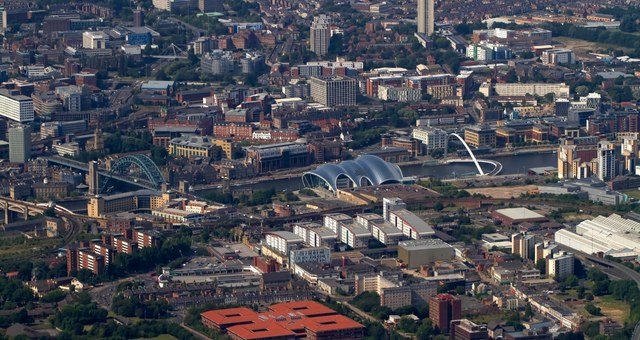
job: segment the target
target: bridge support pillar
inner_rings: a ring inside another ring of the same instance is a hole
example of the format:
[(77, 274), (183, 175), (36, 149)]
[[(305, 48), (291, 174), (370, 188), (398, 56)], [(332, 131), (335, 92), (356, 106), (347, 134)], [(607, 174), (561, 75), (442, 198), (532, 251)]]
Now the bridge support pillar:
[(9, 212), (8, 207), (5, 207), (4, 212), (4, 222), (5, 224), (9, 224)]
[(24, 213), (23, 217), (25, 221), (27, 221), (29, 217), (29, 211), (28, 207), (25, 207)]

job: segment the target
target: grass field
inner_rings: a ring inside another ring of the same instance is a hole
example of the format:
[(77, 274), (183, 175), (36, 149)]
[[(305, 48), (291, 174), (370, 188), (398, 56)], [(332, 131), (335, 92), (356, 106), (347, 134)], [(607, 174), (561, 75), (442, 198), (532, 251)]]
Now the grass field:
[(554, 37), (554, 39), (560, 42), (567, 48), (572, 50), (576, 53), (597, 52), (595, 51), (609, 49), (622, 50), (626, 53), (633, 51), (631, 49), (615, 45), (595, 42), (591, 42), (583, 40), (565, 37)]
[(140, 338), (136, 340), (139, 340), (175, 340), (179, 339), (169, 334), (161, 334), (161, 335), (151, 338)]
[(594, 304), (601, 309), (603, 315), (612, 319), (622, 324), (629, 317), (630, 311), (630, 306), (626, 303), (622, 301), (617, 300), (611, 296), (606, 296), (595, 299)]
[(637, 190), (630, 190), (624, 191), (621, 193), (625, 194), (629, 196), (629, 198), (639, 199), (640, 201), (640, 190), (635, 189)]

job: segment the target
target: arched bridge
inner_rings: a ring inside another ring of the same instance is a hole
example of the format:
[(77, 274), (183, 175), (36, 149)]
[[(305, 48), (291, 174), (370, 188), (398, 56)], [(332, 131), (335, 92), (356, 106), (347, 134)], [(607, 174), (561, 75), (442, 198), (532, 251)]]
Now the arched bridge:
[(100, 192), (104, 192), (111, 178), (116, 174), (122, 174), (132, 166), (135, 166), (140, 169), (142, 174), (146, 177), (147, 181), (158, 190), (166, 182), (159, 168), (148, 156), (141, 154), (136, 154), (134, 155), (129, 155), (118, 159), (113, 163), (109, 172), (101, 188)]
[(484, 176), (485, 174), (480, 165), (478, 161), (472, 151), (468, 145), (461, 136), (456, 133), (450, 133), (447, 137), (447, 144), (445, 148), (445, 156), (446, 158), (446, 153), (448, 150), (448, 141), (451, 136), (455, 136), (461, 142), (468, 152), (477, 168), (478, 172), (480, 176)]

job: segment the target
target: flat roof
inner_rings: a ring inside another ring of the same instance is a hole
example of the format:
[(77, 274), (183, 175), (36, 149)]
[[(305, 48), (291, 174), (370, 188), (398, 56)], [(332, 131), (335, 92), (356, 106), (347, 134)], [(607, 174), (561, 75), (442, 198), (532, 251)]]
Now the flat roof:
[(496, 210), (496, 213), (500, 214), (504, 216), (513, 220), (529, 219), (546, 218), (540, 214), (526, 208), (522, 207), (517, 208), (509, 208)]
[(408, 250), (424, 250), (428, 249), (453, 248), (452, 246), (446, 243), (440, 239), (434, 239), (425, 239), (404, 241), (398, 242), (398, 246)]
[(315, 333), (326, 332), (348, 329), (357, 329), (364, 328), (363, 325), (345, 316), (338, 314), (333, 310), (315, 301), (306, 300), (281, 303), (270, 306), (268, 312), (258, 313), (246, 307), (232, 308), (208, 311), (200, 314), (204, 318), (210, 320), (222, 329), (227, 328), (227, 332), (244, 339), (265, 339), (284, 336), (293, 337), (302, 334), (307, 330)]
[(405, 209), (401, 209), (396, 211), (391, 212), (405, 221), (410, 227), (420, 234), (434, 234), (433, 228), (423, 220), (413, 213)]
[(303, 239), (299, 236), (291, 232), (287, 231), (275, 231), (271, 232), (264, 233), (266, 234), (270, 234), (284, 239), (288, 241), (296, 241), (303, 242)]

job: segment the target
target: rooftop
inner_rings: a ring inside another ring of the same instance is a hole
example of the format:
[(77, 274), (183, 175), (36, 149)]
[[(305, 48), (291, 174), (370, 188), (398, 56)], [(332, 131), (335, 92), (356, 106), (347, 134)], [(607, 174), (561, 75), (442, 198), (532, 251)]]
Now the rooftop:
[(544, 218), (544, 216), (528, 209), (521, 207), (516, 208), (509, 208), (496, 210), (496, 213), (500, 214), (506, 217), (514, 220), (523, 219), (531, 219)]
[(398, 246), (404, 248), (408, 250), (422, 250), (431, 249), (448, 248), (452, 248), (452, 246), (439, 239), (419, 239), (421, 240), (416, 240), (402, 241), (398, 243)]
[(297, 241), (302, 242), (303, 240), (301, 237), (291, 232), (287, 231), (272, 231), (274, 232), (270, 232), (264, 233), (268, 235), (273, 235), (284, 239), (287, 241)]

